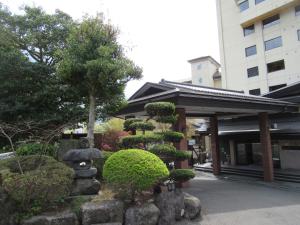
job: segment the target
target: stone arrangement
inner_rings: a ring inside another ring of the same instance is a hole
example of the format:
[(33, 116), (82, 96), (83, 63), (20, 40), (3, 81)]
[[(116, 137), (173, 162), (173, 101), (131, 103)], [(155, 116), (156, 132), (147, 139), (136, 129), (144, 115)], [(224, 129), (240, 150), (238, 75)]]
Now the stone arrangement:
[(95, 179), (97, 173), (97, 169), (92, 166), (92, 160), (102, 157), (101, 150), (94, 148), (84, 148), (82, 149), (72, 149), (65, 153), (63, 157), (63, 161), (68, 165), (74, 169), (75, 173), (74, 183), (71, 195), (93, 195), (98, 193), (100, 189), (100, 182)]
[(201, 213), (201, 205), (199, 199), (186, 193), (184, 193), (180, 190), (176, 190), (175, 192), (163, 192), (155, 196), (155, 198), (141, 205), (133, 206), (128, 206), (119, 200), (106, 200), (99, 202), (87, 202), (82, 205), (78, 218), (74, 213), (67, 211), (54, 215), (44, 215), (36, 216), (24, 221), (22, 225), (54, 225), (58, 224), (63, 225), (79, 225), (77, 224), (86, 225), (175, 225), (177, 221), (193, 220), (199, 217)]

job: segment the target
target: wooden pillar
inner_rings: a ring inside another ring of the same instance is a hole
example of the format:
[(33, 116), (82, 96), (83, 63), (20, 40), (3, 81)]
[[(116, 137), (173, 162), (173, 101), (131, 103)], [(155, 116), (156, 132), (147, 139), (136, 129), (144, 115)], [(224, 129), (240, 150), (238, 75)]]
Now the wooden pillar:
[[(178, 108), (180, 109), (176, 109), (176, 114), (178, 115), (177, 122), (174, 124), (173, 129), (175, 131), (183, 133), (186, 138), (186, 117), (185, 110), (184, 108)], [(180, 143), (176, 143), (174, 144), (176, 148), (176, 149), (180, 150), (184, 150), (184, 151), (188, 150), (187, 141), (185, 137), (180, 141)], [(175, 163), (175, 168), (180, 169), (185, 169), (189, 167), (188, 164), (188, 160), (184, 160), (186, 161), (179, 161)]]
[(211, 141), (211, 149), (213, 165), (213, 174), (215, 175), (219, 175), (221, 171), (220, 154), (219, 144), (218, 129), (218, 119), (216, 115), (212, 117), (210, 117), (210, 123)]
[(235, 145), (235, 141), (233, 140), (229, 140), (230, 154), (230, 164), (233, 166), (237, 165), (236, 164), (236, 158)]
[(264, 180), (267, 182), (272, 182), (274, 179), (273, 160), (272, 155), (271, 136), (270, 135), (269, 124), (268, 113), (259, 113), (259, 117), (260, 137), (261, 145), (263, 160)]

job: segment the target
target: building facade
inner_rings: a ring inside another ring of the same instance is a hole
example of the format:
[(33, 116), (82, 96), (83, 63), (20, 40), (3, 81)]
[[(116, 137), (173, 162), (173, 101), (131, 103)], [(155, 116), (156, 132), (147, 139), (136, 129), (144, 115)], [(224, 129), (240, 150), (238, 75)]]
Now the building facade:
[(224, 88), (242, 91), (246, 93), (257, 95), (261, 95), (296, 82), (300, 81), (300, 0), (217, 0), (218, 24), (222, 71), (222, 87)]

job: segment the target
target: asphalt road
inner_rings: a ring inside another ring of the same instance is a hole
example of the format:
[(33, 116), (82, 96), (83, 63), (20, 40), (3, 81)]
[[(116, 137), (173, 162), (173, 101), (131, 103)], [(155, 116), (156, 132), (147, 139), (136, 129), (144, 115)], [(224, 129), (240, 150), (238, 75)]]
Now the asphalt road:
[(199, 198), (202, 202), (202, 220), (191, 222), (182, 221), (177, 225), (263, 225), (300, 225), (300, 191), (291, 185), (283, 186), (279, 184), (266, 184), (262, 182), (254, 180), (240, 180), (235, 178), (235, 180), (217, 179), (212, 175), (204, 173), (197, 173), (197, 177), (192, 181), (190, 187), (184, 190), (187, 192)]

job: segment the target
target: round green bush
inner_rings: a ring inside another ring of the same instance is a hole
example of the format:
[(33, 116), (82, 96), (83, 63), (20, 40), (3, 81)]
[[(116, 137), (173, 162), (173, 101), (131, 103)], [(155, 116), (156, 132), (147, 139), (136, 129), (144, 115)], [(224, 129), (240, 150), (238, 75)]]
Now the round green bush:
[(135, 118), (132, 118), (125, 120), (123, 127), (124, 125), (124, 130), (127, 131), (131, 131), (132, 129), (130, 127), (131, 124), (137, 122), (142, 122), (142, 120), (140, 119)]
[(157, 102), (153, 103), (149, 103), (145, 105), (145, 109), (147, 113), (150, 117), (155, 117), (155, 116), (159, 117), (166, 116), (170, 116), (174, 114), (175, 112), (175, 105), (174, 103), (166, 102)]
[(105, 162), (103, 174), (105, 180), (110, 184), (121, 187), (126, 187), (132, 194), (136, 191), (140, 191), (147, 190), (162, 181), (168, 178), (169, 172), (166, 166), (161, 159), (160, 159), (155, 155), (147, 151), (135, 149), (131, 149), (129, 150), (123, 150), (119, 151), (114, 154)]
[(195, 173), (192, 170), (188, 169), (175, 169), (170, 172), (170, 179), (174, 180), (176, 182), (185, 182), (189, 180), (194, 178), (195, 177)]
[(73, 181), (74, 171), (64, 164), (57, 161), (51, 157), (34, 155), (32, 156), (24, 156), (18, 157), (21, 166), (23, 170), (23, 174), (20, 172), (17, 160), (17, 157), (0, 161), (0, 172), (2, 179), (2, 187), (17, 204), (19, 212), (30, 212), (34, 214), (39, 213), (39, 212), (55, 205), (70, 194), (70, 189)]
[(140, 130), (144, 131), (148, 130), (146, 131), (151, 131), (155, 129), (155, 126), (150, 122), (135, 122), (133, 123), (129, 126), (131, 130)]
[(16, 154), (20, 156), (33, 155), (47, 155), (56, 158), (58, 149), (59, 148), (55, 145), (50, 144), (48, 145), (40, 143), (25, 143), (27, 144), (23, 144), (17, 147), (16, 152)]
[(173, 131), (168, 131), (161, 133), (163, 136), (164, 141), (168, 142), (179, 143), (184, 137), (184, 135), (182, 133)]
[(143, 144), (156, 143), (160, 142), (163, 140), (163, 136), (161, 134), (157, 134), (153, 133), (154, 134), (136, 135), (128, 136), (124, 137), (121, 139), (122, 145), (126, 148), (130, 148), (138, 146), (139, 144)]

